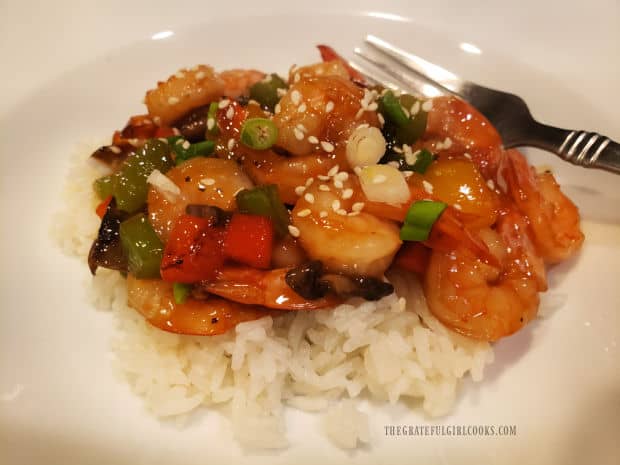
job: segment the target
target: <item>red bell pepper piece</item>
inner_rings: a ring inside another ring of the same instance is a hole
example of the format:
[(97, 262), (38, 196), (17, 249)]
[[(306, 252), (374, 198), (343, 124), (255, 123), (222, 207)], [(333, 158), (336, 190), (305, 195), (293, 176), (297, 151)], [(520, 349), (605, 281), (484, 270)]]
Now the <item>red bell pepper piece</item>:
[(96, 208), (96, 213), (102, 220), (106, 212), (107, 208), (111, 201), (113, 197), (114, 196), (110, 195), (104, 199)]
[(418, 242), (406, 242), (401, 248), (395, 258), (394, 264), (406, 270), (421, 274), (425, 273), (430, 259), (431, 249)]
[(165, 247), (160, 268), (160, 273), (163, 280), (182, 283), (193, 283), (203, 280), (212, 279), (224, 262), (223, 246), (224, 230), (213, 225), (213, 220), (189, 215), (183, 215), (176, 222)]
[(226, 236), (224, 242), (224, 253), (226, 257), (255, 268), (265, 269), (269, 268), (271, 261), (274, 231), (271, 220), (267, 217), (263, 216), (235, 213), (232, 217), (226, 229)]

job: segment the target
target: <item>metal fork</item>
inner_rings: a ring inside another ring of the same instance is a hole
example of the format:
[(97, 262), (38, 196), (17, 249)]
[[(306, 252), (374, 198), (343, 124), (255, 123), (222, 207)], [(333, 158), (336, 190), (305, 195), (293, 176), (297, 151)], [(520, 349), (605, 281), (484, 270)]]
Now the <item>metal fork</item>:
[(490, 120), (500, 134), (506, 148), (525, 146), (537, 147), (549, 151), (574, 164), (585, 167), (601, 169), (620, 174), (620, 144), (605, 136), (593, 132), (562, 129), (537, 122), (532, 116), (525, 101), (516, 95), (484, 87), (460, 78), (451, 72), (397, 47), (375, 36), (368, 35), (365, 42), (366, 49), (355, 48), (355, 53), (364, 60), (350, 63), (353, 67), (375, 83), (429, 97), (445, 94), (455, 95), (469, 102)]

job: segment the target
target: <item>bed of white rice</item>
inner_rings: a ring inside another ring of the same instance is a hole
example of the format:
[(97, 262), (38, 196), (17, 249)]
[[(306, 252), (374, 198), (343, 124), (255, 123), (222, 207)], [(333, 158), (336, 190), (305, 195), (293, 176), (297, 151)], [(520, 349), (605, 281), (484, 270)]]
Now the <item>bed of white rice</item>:
[[(275, 318), (268, 316), (257, 321), (242, 323), (227, 334), (214, 337), (183, 336), (164, 332), (151, 326), (136, 312), (127, 306), (125, 281), (118, 273), (100, 269), (91, 286), (93, 304), (98, 308), (110, 310), (119, 330), (112, 338), (115, 367), (143, 399), (148, 409), (160, 417), (182, 416), (193, 410), (219, 404), (229, 404), (236, 439), (246, 447), (279, 448), (288, 446), (283, 411), (287, 406), (324, 415), (323, 430), (333, 442), (343, 448), (352, 448), (370, 440), (367, 416), (355, 407), (359, 399), (371, 398), (393, 403), (404, 397), (420, 399), (419, 405), (427, 415), (437, 416), (449, 413), (454, 403), (459, 380), (469, 373), (475, 382), (482, 379), (484, 366), (493, 360), (493, 351), (488, 343), (473, 341), (447, 330), (428, 312), (417, 278), (401, 273), (389, 276), (397, 292), (377, 302), (352, 301), (328, 311), (294, 312)], [(53, 228), (54, 237), (65, 252), (78, 256), (84, 261), (100, 222), (94, 213), (95, 200), (91, 181), (102, 174), (101, 168), (83, 156), (92, 152), (85, 148), (72, 167), (65, 190), (64, 209)]]

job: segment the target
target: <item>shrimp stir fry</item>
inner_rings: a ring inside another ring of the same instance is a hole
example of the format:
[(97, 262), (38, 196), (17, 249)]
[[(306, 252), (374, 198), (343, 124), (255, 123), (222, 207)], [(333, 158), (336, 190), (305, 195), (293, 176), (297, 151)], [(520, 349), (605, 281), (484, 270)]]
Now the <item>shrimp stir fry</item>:
[(132, 117), (124, 130), (115, 132), (111, 145), (98, 149), (92, 156), (110, 167), (111, 174), (95, 180), (101, 226), (88, 258), (92, 273), (104, 266), (127, 274), (128, 302), (153, 325), (166, 331), (204, 336), (222, 334), (242, 322), (288, 311), (327, 309), (352, 297), (376, 301), (394, 291), (384, 275), (395, 267), (419, 274), (430, 310), (446, 327), (472, 338), (494, 342), (519, 330), (536, 317), (540, 293), (547, 289), (546, 267), (576, 255), (584, 239), (577, 207), (563, 194), (551, 173), (537, 174), (518, 151), (504, 150), (499, 134), (486, 118), (465, 102), (451, 96), (425, 100), (368, 85), (329, 47), (319, 46), (324, 62), (291, 68), (287, 77), (240, 69), (218, 72), (206, 65), (180, 70), (144, 96), (148, 114)]

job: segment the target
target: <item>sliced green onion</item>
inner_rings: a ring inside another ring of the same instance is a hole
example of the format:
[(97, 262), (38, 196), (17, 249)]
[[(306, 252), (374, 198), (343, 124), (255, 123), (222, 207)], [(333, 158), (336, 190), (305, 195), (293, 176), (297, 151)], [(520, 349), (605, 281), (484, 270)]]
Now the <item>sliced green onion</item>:
[[(215, 136), (219, 134), (219, 129), (217, 125), (217, 120), (218, 102), (211, 102), (209, 106), (207, 117), (207, 135)], [(213, 123), (208, 122), (211, 120)]]
[(264, 150), (269, 148), (276, 142), (278, 134), (278, 130), (275, 124), (271, 120), (264, 118), (251, 118), (246, 120), (241, 129), (240, 140), (245, 146), (258, 150)]
[(178, 165), (192, 158), (200, 156), (207, 156), (213, 153), (215, 148), (215, 142), (211, 140), (199, 142), (191, 145), (187, 140), (180, 138), (174, 142), (171, 146), (175, 154), (175, 163)]
[(422, 174), (424, 174), (435, 158), (433, 154), (426, 149), (421, 149), (417, 155), (414, 164), (408, 164), (404, 155), (392, 152), (388, 153), (382, 158), (381, 163), (386, 163), (395, 161), (399, 164), (398, 169), (402, 171), (413, 171)]
[(277, 186), (272, 184), (270, 185), (264, 185), (251, 189), (245, 189), (236, 194), (237, 207), (241, 213), (260, 215), (269, 217), (272, 221), (276, 233), (280, 238), (284, 237), (288, 234), (289, 216), (289, 212), (280, 199)]
[(173, 296), (176, 304), (184, 304), (189, 296), (191, 289), (191, 285), (183, 283), (175, 282), (173, 285)]
[(404, 126), (408, 123), (409, 119), (407, 115), (404, 111), (399, 100), (392, 91), (389, 91), (384, 94), (379, 103), (379, 112), (390, 121), (400, 127)]
[(427, 200), (413, 202), (408, 211), (403, 225), (400, 232), (400, 239), (410, 241), (424, 241), (428, 239), (431, 230), (434, 224), (447, 206), (447, 203)]
[(287, 89), (287, 84), (281, 77), (274, 73), (272, 73), (265, 79), (256, 83), (250, 87), (250, 99), (256, 100), (262, 107), (272, 112), (274, 111), (274, 108), (280, 99), (278, 93), (278, 89)]
[(135, 277), (139, 279), (160, 278), (160, 266), (163, 253), (163, 245), (153, 229), (149, 221), (143, 212), (132, 217), (121, 223), (120, 228), (120, 235), (121, 245), (128, 262), (128, 271)]

